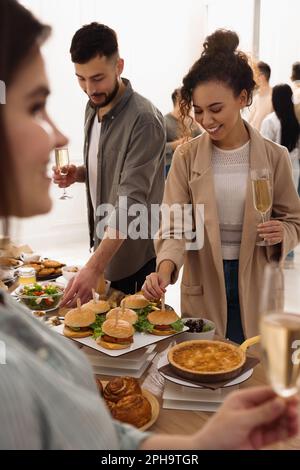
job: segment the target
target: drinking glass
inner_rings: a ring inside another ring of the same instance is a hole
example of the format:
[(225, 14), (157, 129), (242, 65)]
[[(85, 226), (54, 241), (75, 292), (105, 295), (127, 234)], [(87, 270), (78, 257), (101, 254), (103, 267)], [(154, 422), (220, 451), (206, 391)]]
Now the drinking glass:
[(283, 304), (284, 282), (282, 268), (277, 264), (270, 264), (265, 268), (260, 305), (260, 325), (262, 356), (263, 363), (269, 382), (276, 393), (280, 396), (285, 397), (289, 397), (297, 393), (300, 387), (300, 314), (285, 312)]
[[(56, 166), (61, 176), (67, 176), (68, 174), (68, 169), (70, 161), (69, 160), (69, 155), (68, 148), (56, 148), (55, 151), (55, 156)], [(66, 191), (66, 188), (63, 188), (63, 194), (59, 199), (63, 200), (70, 199), (73, 197), (69, 195), (68, 195)]]
[[(261, 217), (261, 222), (263, 223), (269, 220), (268, 214), (271, 208), (272, 204), (271, 192), (270, 181), (270, 173), (268, 169), (259, 169), (255, 170), (251, 170), (251, 175), (253, 195), (253, 200), (255, 209), (260, 213)], [(259, 239), (256, 243), (256, 245), (261, 246), (268, 246), (269, 244), (267, 241)]]

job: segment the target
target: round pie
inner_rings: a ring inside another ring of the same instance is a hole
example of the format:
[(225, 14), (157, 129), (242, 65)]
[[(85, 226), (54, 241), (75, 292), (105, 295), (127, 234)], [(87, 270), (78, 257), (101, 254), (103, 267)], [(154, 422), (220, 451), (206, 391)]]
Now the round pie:
[(173, 370), (179, 375), (188, 378), (200, 381), (212, 381), (224, 380), (232, 377), (238, 374), (245, 362), (246, 357), (244, 352), (236, 346), (232, 344), (220, 341), (199, 340), (182, 342), (171, 348), (168, 354), (168, 360)]

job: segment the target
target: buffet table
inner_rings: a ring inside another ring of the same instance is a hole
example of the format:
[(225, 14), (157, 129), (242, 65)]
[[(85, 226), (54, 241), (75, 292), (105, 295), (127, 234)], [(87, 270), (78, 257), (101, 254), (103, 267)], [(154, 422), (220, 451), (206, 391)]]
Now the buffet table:
[[(150, 431), (158, 433), (177, 434), (182, 434), (187, 435), (199, 430), (212, 415), (211, 413), (200, 411), (187, 411), (172, 409), (164, 409), (162, 406), (162, 398), (158, 395), (157, 397), (160, 404), (160, 409), (158, 419), (151, 427)], [(265, 385), (267, 382), (262, 365), (258, 364), (254, 369), (253, 375), (246, 381), (242, 383), (239, 387), (242, 388), (253, 386)], [(290, 450), (300, 450), (300, 435), (295, 438), (289, 440), (281, 444), (268, 447), (271, 449)], [(158, 353), (159, 352), (163, 351), (168, 345), (169, 340), (166, 340), (157, 346)], [(151, 371), (151, 366), (144, 374), (140, 381), (141, 385), (147, 377)], [(101, 375), (96, 377), (104, 381), (109, 380), (114, 377)], [(9, 292), (13, 291), (16, 285), (10, 287)], [(82, 346), (77, 343), (78, 347), (82, 347)]]

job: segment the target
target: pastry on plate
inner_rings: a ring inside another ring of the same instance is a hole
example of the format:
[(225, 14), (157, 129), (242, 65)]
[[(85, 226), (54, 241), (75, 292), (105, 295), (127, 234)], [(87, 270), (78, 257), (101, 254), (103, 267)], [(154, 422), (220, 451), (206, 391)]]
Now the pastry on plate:
[(134, 377), (125, 376), (123, 377), (117, 377), (108, 382), (104, 390), (104, 399), (115, 403), (126, 396), (134, 394), (141, 394), (142, 392), (141, 388), (138, 381)]
[(146, 397), (140, 394), (131, 394), (133, 395), (126, 396), (117, 402), (117, 404), (112, 408), (111, 413), (114, 418), (125, 423), (130, 424), (139, 428), (143, 426), (151, 420), (152, 414), (152, 409), (150, 404)]

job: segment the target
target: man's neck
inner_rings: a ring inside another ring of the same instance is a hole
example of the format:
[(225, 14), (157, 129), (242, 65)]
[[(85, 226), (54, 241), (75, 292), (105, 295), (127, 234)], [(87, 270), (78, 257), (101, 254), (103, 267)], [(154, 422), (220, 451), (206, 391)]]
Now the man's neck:
[(269, 84), (270, 83), (266, 83), (260, 86), (258, 91), (259, 95), (263, 96), (269, 94), (271, 90), (271, 88)]
[(113, 108), (121, 98), (123, 95), (126, 89), (126, 86), (122, 79), (120, 79), (120, 84), (119, 89), (114, 99), (106, 106), (98, 109), (98, 118), (100, 122), (106, 114), (108, 114), (111, 109), (113, 109)]

